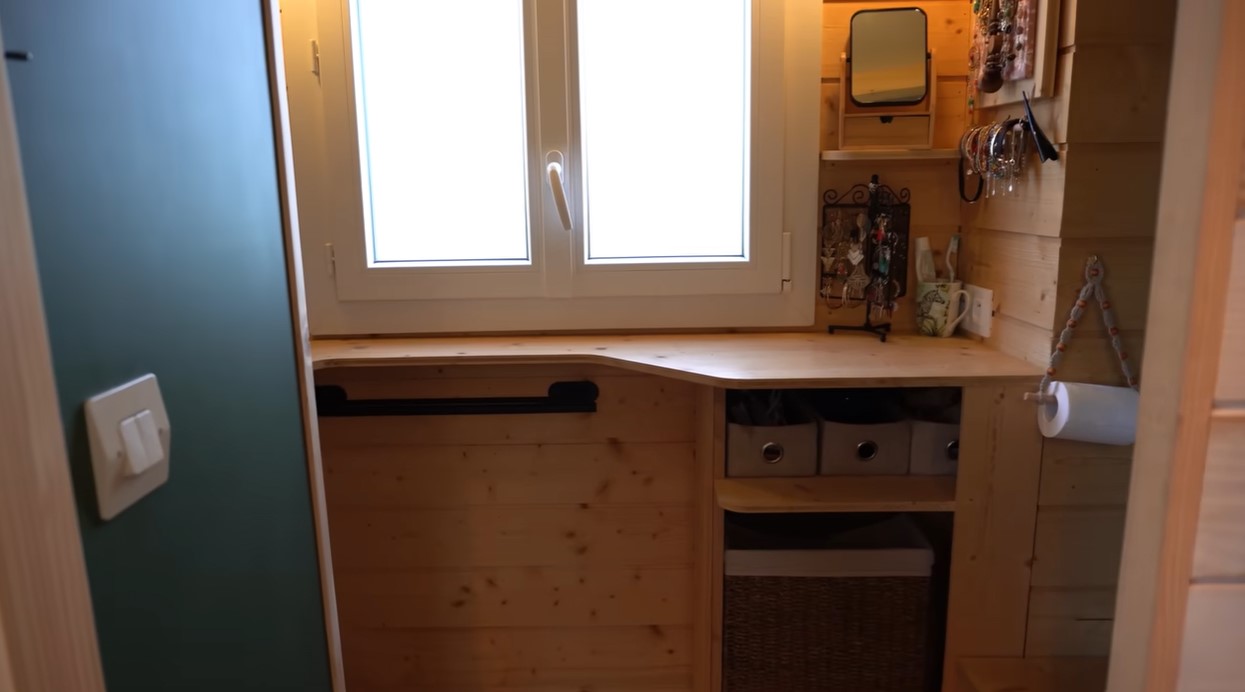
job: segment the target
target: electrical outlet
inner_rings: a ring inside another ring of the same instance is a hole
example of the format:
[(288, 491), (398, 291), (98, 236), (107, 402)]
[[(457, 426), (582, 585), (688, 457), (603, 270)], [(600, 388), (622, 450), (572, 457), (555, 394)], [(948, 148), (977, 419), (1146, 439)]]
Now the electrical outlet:
[(991, 336), (992, 319), (994, 314), (993, 290), (967, 284), (963, 287), (968, 293), (968, 314), (961, 323), (961, 327), (967, 332), (983, 337)]

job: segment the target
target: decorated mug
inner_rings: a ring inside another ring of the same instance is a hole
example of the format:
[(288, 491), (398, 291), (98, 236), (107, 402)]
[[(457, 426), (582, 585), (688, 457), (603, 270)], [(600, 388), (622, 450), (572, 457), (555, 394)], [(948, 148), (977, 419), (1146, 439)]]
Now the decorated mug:
[(954, 333), (956, 326), (967, 316), (968, 292), (962, 289), (962, 282), (935, 281), (933, 282), (919, 282), (916, 297), (916, 319), (919, 332), (927, 336), (948, 337)]

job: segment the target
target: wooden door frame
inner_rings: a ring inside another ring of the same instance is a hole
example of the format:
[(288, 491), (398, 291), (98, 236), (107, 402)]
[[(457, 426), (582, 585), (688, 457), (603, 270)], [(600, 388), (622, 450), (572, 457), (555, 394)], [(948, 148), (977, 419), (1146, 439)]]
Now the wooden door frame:
[(41, 297), (6, 69), (0, 69), (0, 383), (0, 471), (0, 690), (104, 692), (104, 684), (95, 627)]
[(335, 590), (322, 459), (318, 429), (318, 417), (314, 394), (314, 378), (311, 354), (309, 322), (305, 296), (299, 223), (280, 16), (280, 0), (263, 0), (264, 25), (277, 171), (280, 191), (287, 275), (298, 376), (300, 408), (302, 414), (309, 488), (318, 555), (328, 662), (334, 692), (346, 692)]
[(1244, 141), (1241, 123), (1245, 114), (1245, 0), (1179, 0), (1149, 310), (1143, 371), (1137, 442), (1134, 454), (1112, 644), (1108, 692), (1166, 692), (1176, 687), (1185, 614), (1223, 325), (1233, 226), (1237, 210)]

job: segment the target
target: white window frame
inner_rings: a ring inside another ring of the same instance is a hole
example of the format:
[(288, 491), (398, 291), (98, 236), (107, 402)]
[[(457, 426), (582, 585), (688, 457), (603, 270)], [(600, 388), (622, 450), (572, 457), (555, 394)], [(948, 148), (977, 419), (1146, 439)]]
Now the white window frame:
[[(746, 262), (596, 264), (583, 261), (582, 174), (572, 150), (577, 139), (575, 94), (565, 88), (538, 88), (539, 83), (575, 84), (573, 66), (558, 58), (571, 50), (544, 37), (574, 35), (562, 29), (573, 21), (573, 0), (527, 0), (524, 43), (531, 48), (539, 31), (543, 42), (528, 54), (524, 71), (528, 98), (528, 175), (531, 265), (421, 268), (368, 268), (362, 152), (355, 114), (358, 107), (350, 26), (351, 0), (281, 3), (287, 74), (310, 324), (314, 335), (599, 329), (756, 327), (801, 326), (812, 324), (815, 298), (821, 7), (819, 0), (754, 0), (749, 255)], [(568, 152), (563, 168), (575, 233), (565, 232), (546, 178), (546, 155), (550, 151)], [(484, 196), (489, 186), (487, 167), (482, 167), (479, 184)], [(655, 170), (652, 184), (662, 184), (663, 171)]]

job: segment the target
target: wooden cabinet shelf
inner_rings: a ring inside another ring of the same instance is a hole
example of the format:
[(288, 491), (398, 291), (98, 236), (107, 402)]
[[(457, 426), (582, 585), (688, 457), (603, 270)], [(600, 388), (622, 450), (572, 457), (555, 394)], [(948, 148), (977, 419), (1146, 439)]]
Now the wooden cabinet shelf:
[(729, 478), (716, 481), (715, 488), (718, 504), (724, 510), (743, 513), (769, 513), (892, 512), (947, 512), (955, 510), (955, 478), (950, 476), (822, 476), (786, 478)]

